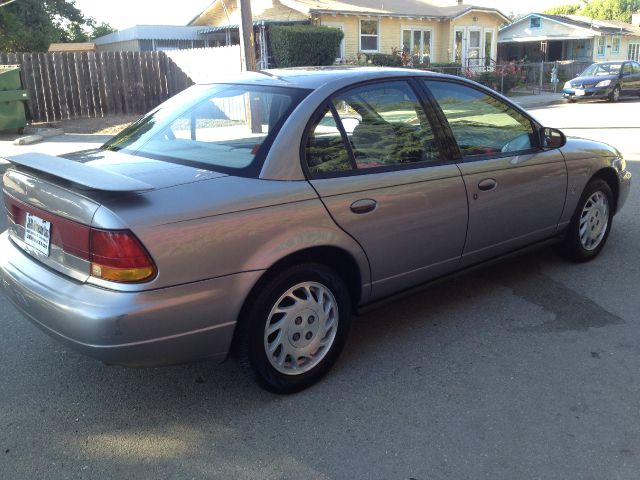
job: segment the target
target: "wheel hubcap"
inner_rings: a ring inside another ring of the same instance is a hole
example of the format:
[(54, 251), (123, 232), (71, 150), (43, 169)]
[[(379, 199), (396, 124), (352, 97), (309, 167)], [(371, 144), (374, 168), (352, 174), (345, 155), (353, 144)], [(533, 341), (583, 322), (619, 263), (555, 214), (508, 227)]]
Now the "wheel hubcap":
[(339, 319), (337, 303), (331, 291), (322, 284), (315, 282), (303, 282), (292, 287), (283, 294), (275, 303), (269, 314), (264, 333), (264, 348), (270, 363), (277, 371), (289, 375), (299, 375), (312, 369), (326, 356), (335, 339)]
[(579, 231), (580, 240), (581, 244), (586, 250), (591, 251), (597, 248), (601, 243), (606, 233), (609, 220), (609, 206), (608, 197), (599, 190), (591, 195), (584, 205), (580, 218)]

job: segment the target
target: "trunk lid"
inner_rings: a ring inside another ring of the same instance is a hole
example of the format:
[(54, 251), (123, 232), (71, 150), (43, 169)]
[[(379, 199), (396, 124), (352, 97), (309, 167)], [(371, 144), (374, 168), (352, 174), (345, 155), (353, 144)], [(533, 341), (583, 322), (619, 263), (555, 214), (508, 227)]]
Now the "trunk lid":
[(91, 273), (91, 264), (88, 260), (90, 227), (102, 229), (129, 229), (128, 225), (103, 205), (115, 199), (136, 198), (150, 191), (227, 176), (219, 173), (187, 166), (110, 151), (91, 150), (58, 157), (33, 153), (6, 158), (11, 164), (3, 178), (3, 195), (9, 223), (9, 235), (13, 242), (29, 255), (53, 269), (82, 282), (88, 281)]

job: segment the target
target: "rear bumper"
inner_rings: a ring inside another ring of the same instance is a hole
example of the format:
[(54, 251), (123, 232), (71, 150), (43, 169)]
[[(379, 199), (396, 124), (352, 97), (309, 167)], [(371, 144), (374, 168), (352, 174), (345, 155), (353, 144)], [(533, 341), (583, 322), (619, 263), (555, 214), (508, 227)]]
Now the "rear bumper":
[(244, 299), (262, 272), (247, 272), (185, 285), (143, 292), (120, 292), (103, 289), (77, 282), (50, 270), (26, 255), (11, 242), (6, 232), (0, 235), (0, 289), (22, 313), (45, 332), (82, 353), (109, 363), (133, 366), (151, 366), (173, 364), (203, 358), (211, 357), (223, 360), (229, 349), (238, 315)]

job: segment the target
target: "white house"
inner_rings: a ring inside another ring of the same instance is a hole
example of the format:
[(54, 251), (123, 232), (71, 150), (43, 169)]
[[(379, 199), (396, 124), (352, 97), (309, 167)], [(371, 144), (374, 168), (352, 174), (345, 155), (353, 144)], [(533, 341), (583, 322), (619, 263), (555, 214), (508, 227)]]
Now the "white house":
[(626, 59), (640, 60), (640, 14), (634, 14), (631, 24), (618, 21), (598, 20), (572, 15), (553, 15), (532, 13), (502, 28), (498, 36), (498, 57), (502, 60), (515, 60), (544, 61), (571, 60), (595, 62)]

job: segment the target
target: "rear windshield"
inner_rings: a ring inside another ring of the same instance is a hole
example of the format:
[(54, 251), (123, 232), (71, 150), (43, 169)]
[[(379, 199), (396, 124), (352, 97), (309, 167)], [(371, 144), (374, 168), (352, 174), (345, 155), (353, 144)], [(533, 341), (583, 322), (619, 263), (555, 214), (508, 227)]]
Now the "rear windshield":
[(152, 158), (238, 175), (257, 176), (273, 139), (290, 113), (309, 91), (303, 89), (231, 84), (196, 85), (175, 96), (136, 122), (105, 144), (102, 148)]

